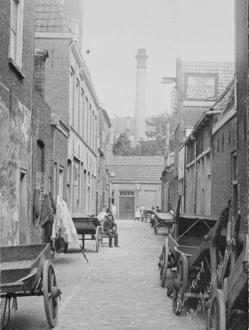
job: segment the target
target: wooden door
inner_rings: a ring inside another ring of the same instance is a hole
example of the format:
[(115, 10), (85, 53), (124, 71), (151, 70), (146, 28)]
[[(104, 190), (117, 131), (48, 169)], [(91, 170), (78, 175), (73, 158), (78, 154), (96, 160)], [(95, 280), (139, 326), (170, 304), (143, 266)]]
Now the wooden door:
[(120, 196), (119, 199), (119, 219), (134, 219), (134, 196)]

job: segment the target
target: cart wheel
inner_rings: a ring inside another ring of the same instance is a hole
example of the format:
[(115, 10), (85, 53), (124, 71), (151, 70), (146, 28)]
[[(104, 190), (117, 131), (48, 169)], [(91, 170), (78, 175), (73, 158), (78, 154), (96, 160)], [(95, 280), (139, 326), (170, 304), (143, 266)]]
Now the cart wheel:
[(58, 298), (60, 294), (60, 292), (56, 284), (56, 279), (54, 270), (53, 266), (49, 260), (45, 260), (43, 267), (43, 289), (44, 305), (47, 321), (50, 327), (51, 328), (55, 327), (57, 323), (58, 307)]
[(165, 241), (163, 257), (163, 266), (160, 271), (160, 276), (161, 286), (164, 288), (167, 277), (168, 261), (169, 248), (168, 245), (168, 237), (166, 237)]
[(185, 255), (181, 255), (178, 262), (177, 267), (177, 278), (180, 284), (181, 289), (183, 293), (186, 292), (188, 285), (188, 260), (186, 256)]
[(212, 297), (210, 306), (208, 312), (208, 330), (226, 330), (226, 314), (225, 301), (224, 294), (223, 290), (219, 289), (215, 289), (213, 294)]
[(176, 315), (180, 315), (180, 314), (182, 310), (182, 290), (180, 286), (176, 286), (175, 284), (173, 291), (172, 303), (173, 313)]

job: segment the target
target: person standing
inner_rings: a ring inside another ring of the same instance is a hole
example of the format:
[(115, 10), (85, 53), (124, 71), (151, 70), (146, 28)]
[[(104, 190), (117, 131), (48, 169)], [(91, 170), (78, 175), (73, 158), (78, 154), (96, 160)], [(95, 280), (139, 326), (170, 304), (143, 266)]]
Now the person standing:
[(141, 213), (139, 208), (138, 208), (135, 213), (135, 222), (136, 220), (139, 221), (141, 217)]
[(43, 205), (42, 207), (40, 219), (40, 224), (43, 230), (43, 232), (42, 239), (43, 243), (50, 243), (52, 246), (52, 242), (51, 240), (53, 223), (54, 219), (54, 215), (56, 212), (56, 207), (51, 192), (48, 192), (50, 193), (44, 195)]

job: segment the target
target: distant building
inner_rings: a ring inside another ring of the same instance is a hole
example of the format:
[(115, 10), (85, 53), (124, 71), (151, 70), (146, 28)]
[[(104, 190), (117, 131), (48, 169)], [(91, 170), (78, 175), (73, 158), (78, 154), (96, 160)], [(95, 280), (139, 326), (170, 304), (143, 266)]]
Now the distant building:
[(100, 212), (103, 205), (109, 206), (111, 197), (110, 190), (110, 164), (112, 151), (111, 148), (111, 122), (109, 117), (106, 111), (101, 106), (99, 109), (99, 114), (98, 137), (98, 167), (97, 184), (96, 207), (97, 213)]
[(121, 156), (119, 157), (113, 157), (111, 164), (112, 182), (112, 196), (114, 204), (117, 206), (117, 217), (121, 219), (130, 219), (134, 218), (135, 210), (140, 207), (151, 209), (152, 206), (156, 207), (157, 206), (161, 207), (161, 185), (160, 178), (163, 168), (163, 157), (151, 156)]

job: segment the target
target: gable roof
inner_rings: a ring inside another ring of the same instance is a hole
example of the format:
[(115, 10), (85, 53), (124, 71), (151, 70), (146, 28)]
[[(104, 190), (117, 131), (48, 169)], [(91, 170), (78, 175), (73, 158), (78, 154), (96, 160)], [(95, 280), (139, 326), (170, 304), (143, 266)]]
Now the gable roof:
[(55, 32), (59, 33), (66, 32), (71, 32), (69, 24), (64, 11), (64, 6), (60, 0), (36, 0), (35, 11), (35, 26), (36, 32)]
[(161, 174), (164, 168), (164, 158), (157, 156), (120, 156), (118, 157), (113, 157), (111, 164), (111, 171), (115, 173), (115, 176), (112, 181), (115, 182), (125, 182), (129, 181), (134, 182), (151, 182), (160, 181)]

